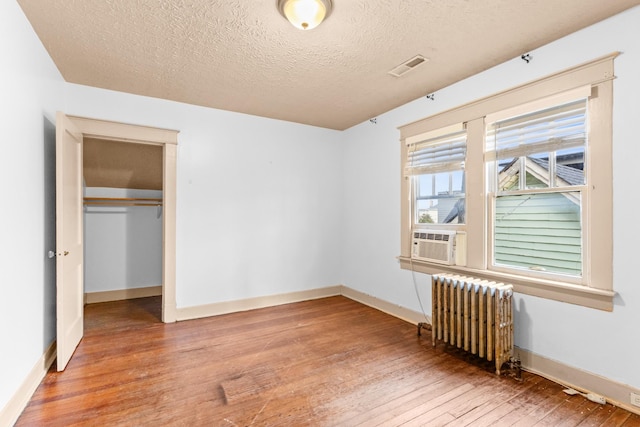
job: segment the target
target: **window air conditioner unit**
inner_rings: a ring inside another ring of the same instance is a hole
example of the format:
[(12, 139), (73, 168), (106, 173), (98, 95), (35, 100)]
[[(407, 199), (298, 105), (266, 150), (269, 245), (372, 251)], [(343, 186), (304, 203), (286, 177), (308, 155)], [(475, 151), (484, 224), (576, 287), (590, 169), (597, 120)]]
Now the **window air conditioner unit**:
[(413, 230), (411, 258), (431, 262), (449, 265), (465, 265), (466, 251), (466, 233), (447, 230), (423, 230)]

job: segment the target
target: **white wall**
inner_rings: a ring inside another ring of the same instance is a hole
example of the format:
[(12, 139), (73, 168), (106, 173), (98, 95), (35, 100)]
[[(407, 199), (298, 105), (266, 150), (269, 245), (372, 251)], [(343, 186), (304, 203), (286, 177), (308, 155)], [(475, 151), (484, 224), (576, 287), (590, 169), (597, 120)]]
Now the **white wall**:
[(0, 6), (0, 110), (3, 134), (2, 140), (3, 154), (0, 163), (0, 192), (3, 198), (0, 219), (2, 226), (0, 250), (0, 379), (0, 410), (4, 407), (55, 337), (55, 259), (49, 260), (46, 256), (47, 250), (55, 248), (55, 201), (54, 197), (55, 171), (55, 111), (63, 108), (64, 82), (15, 1), (2, 1)]
[[(84, 285), (86, 293), (158, 286), (162, 284), (162, 209), (155, 206), (85, 206), (84, 211)], [(105, 197), (124, 198), (129, 197), (152, 198), (162, 198), (162, 190), (143, 190), (89, 187), (85, 189), (85, 197)]]
[[(400, 150), (398, 126), (588, 61), (615, 51), (623, 51), (615, 61), (614, 120), (614, 289), (617, 293), (612, 313), (521, 295), (516, 296), (516, 345), (537, 354), (634, 387), (640, 387), (640, 370), (637, 363), (640, 352), (638, 332), (632, 329), (640, 325), (640, 291), (636, 268), (637, 243), (640, 239), (636, 208), (637, 162), (640, 157), (640, 146), (635, 125), (638, 121), (640, 92), (640, 6), (532, 52), (533, 61), (528, 64), (518, 58), (467, 79), (435, 93), (435, 102), (422, 98), (378, 117), (376, 125), (366, 122), (344, 133), (345, 144), (345, 229), (343, 282), (350, 287), (414, 310), (420, 310), (411, 273), (400, 270), (395, 258), (399, 253)], [(425, 308), (430, 311), (429, 276), (416, 274), (416, 279)]]
[(177, 176), (177, 304), (180, 308), (335, 285), (340, 283), (342, 224), (342, 151), (339, 132), (280, 121), (70, 84), (67, 88), (69, 114), (179, 130)]

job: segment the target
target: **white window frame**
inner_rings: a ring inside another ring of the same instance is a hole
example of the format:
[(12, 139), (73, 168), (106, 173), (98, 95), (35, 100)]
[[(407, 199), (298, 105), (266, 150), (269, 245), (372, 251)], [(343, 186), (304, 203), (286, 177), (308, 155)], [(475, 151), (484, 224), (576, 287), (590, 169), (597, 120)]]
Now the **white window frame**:
[[(497, 179), (495, 175), (495, 153), (490, 150), (485, 152), (484, 160), (489, 179), (487, 192), (488, 200), (488, 233), (487, 244), (488, 262), (487, 269), (508, 274), (512, 273), (533, 278), (543, 278), (553, 280), (561, 280), (567, 283), (582, 285), (588, 285), (590, 271), (586, 248), (588, 244), (588, 233), (582, 232), (581, 245), (582, 249), (581, 260), (583, 273), (579, 276), (570, 276), (552, 272), (530, 271), (495, 264), (495, 237), (494, 233), (495, 221), (495, 204), (498, 196), (497, 189), (492, 188)], [(591, 84), (583, 87), (575, 89), (499, 112), (485, 117), (485, 126), (487, 130), (494, 123), (510, 117), (516, 117), (579, 100), (587, 98), (587, 112), (589, 108), (588, 100), (592, 94)], [(585, 209), (589, 202), (589, 170), (585, 170), (585, 181), (584, 185), (559, 188), (553, 188), (542, 190), (521, 190), (514, 193), (519, 194), (547, 193), (556, 192), (562, 193), (573, 192), (581, 193), (581, 219), (582, 231), (590, 229), (589, 209)], [(587, 136), (587, 146), (585, 146), (585, 165), (588, 165), (589, 149)], [(586, 124), (587, 128), (590, 119), (587, 113)], [(521, 152), (514, 155), (522, 155)]]
[[(400, 127), (401, 141), (401, 252), (399, 258), (401, 268), (427, 273), (450, 272), (472, 275), (482, 278), (512, 283), (517, 292), (609, 311), (613, 310), (613, 292), (612, 151), (613, 64), (618, 52), (609, 55), (536, 81), (473, 102)], [(488, 191), (487, 163), (491, 161), (491, 154), (485, 152), (486, 125), (501, 115), (522, 111), (534, 111), (536, 105), (552, 105), (561, 103), (562, 99), (574, 97), (577, 92), (590, 93), (588, 100), (589, 132), (585, 165), (587, 188), (584, 192), (583, 250), (584, 254), (583, 278), (579, 281), (567, 280), (554, 274), (523, 273), (509, 269), (491, 268), (492, 253), (492, 198)], [(467, 154), (465, 162), (467, 217), (463, 227), (448, 228), (466, 232), (467, 240), (466, 266), (449, 266), (411, 259), (411, 230), (413, 223), (411, 179), (404, 174), (408, 145), (442, 129), (460, 123), (465, 123), (467, 130)]]

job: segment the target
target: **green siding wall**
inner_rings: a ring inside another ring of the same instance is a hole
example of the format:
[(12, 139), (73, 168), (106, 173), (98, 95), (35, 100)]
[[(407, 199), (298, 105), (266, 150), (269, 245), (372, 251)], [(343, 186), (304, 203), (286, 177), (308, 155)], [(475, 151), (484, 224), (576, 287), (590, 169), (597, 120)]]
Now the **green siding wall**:
[(580, 212), (579, 206), (567, 196), (557, 193), (518, 196), (506, 196), (498, 198), (496, 202), (495, 241), (495, 260), (498, 264), (528, 268), (532, 267), (549, 271), (574, 275), (582, 275), (581, 255), (582, 247)]

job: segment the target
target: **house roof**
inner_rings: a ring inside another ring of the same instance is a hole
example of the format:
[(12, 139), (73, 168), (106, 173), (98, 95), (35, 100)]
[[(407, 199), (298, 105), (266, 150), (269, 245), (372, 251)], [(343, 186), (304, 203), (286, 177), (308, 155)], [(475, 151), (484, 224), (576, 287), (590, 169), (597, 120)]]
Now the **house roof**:
[[(584, 185), (584, 173), (582, 170), (560, 164), (556, 164), (556, 173), (557, 177), (561, 179), (570, 185)], [(527, 157), (528, 160), (534, 162), (534, 163), (548, 171), (549, 169), (549, 164), (548, 160), (541, 159), (535, 158)]]
[[(570, 185), (580, 185), (584, 184), (584, 172), (580, 169), (560, 164), (556, 164), (556, 176), (565, 182)], [(549, 172), (549, 163), (547, 159), (542, 159), (530, 157), (526, 157), (528, 161), (526, 164), (529, 172), (534, 172), (531, 168), (532, 163), (546, 172)], [(516, 157), (502, 167), (498, 175), (503, 175), (510, 171), (519, 158)], [(548, 177), (548, 173), (544, 174), (535, 174), (538, 179), (548, 185), (549, 181)]]

